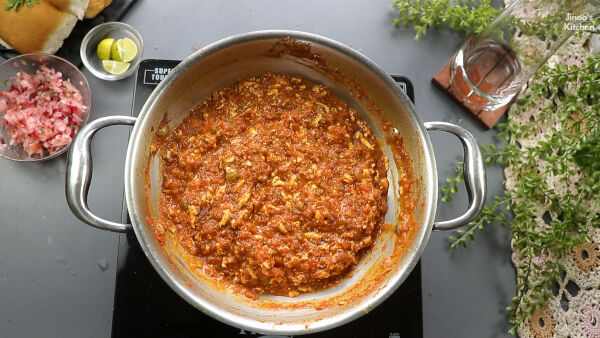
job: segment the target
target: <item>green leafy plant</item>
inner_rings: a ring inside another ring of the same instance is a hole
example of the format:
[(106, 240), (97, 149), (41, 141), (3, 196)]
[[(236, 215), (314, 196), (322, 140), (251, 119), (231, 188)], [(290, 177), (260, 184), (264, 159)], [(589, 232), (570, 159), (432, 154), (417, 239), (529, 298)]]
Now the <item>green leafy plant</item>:
[[(595, 56), (579, 67), (561, 65), (554, 68), (543, 67), (529, 83), (529, 89), (516, 101), (516, 112), (523, 113), (534, 110), (539, 113), (525, 121), (509, 120), (495, 127), (499, 136), (505, 138), (506, 146), (499, 150), (496, 145), (482, 146), (485, 164), (505, 166), (514, 179), (503, 194), (487, 204), (476, 220), (450, 238), (450, 248), (466, 247), (475, 238), (477, 233), (494, 224), (510, 227), (513, 249), (519, 261), (517, 268), (517, 294), (506, 309), (511, 313), (512, 334), (529, 320), (535, 311), (543, 308), (552, 296), (552, 289), (560, 279), (564, 268), (559, 262), (578, 246), (590, 240), (588, 231), (600, 225), (600, 56)], [(491, 7), (490, 1), (410, 0), (395, 0), (393, 5), (401, 17), (395, 20), (395, 25), (414, 25), (417, 40), (426, 34), (428, 29), (446, 27), (465, 34), (481, 32), (484, 26), (501, 12)], [(455, 167), (455, 174), (447, 179), (441, 190), (443, 202), (450, 201), (464, 179), (462, 162)], [(549, 35), (546, 25), (549, 21), (536, 26), (530, 25), (518, 26), (521, 31), (544, 32)], [(516, 140), (529, 140), (526, 145), (519, 144)], [(543, 129), (548, 131), (541, 137), (537, 134)], [(539, 210), (548, 210), (543, 215), (539, 216)], [(554, 16), (550, 16), (550, 20), (559, 20)]]
[(600, 172), (600, 134), (596, 133), (589, 137), (580, 147), (578, 151), (574, 154), (574, 158), (577, 164), (584, 169), (593, 174), (595, 172)]
[(441, 188), (442, 198), (442, 202), (448, 202), (452, 200), (452, 195), (458, 191), (458, 183), (464, 182), (463, 165), (463, 160), (460, 160), (455, 168), (457, 175), (453, 177), (448, 177), (446, 180), (447, 185), (442, 187)]
[[(511, 300), (512, 304), (506, 309), (511, 312), (512, 333), (529, 319), (535, 310), (543, 307), (551, 297), (551, 289), (559, 279), (564, 267), (558, 262), (575, 248), (589, 240), (587, 235), (590, 228), (600, 226), (600, 128), (600, 56), (596, 56), (581, 67), (559, 66), (553, 69), (544, 67), (530, 84), (530, 89), (516, 102), (518, 111), (541, 109), (536, 117), (523, 123), (510, 120), (499, 125), (497, 129), (507, 142), (506, 148), (498, 149), (493, 145), (481, 147), (487, 164), (508, 166), (516, 175), (516, 185), (507, 189), (503, 196), (496, 196), (493, 202), (487, 205), (477, 219), (451, 238), (451, 248), (464, 247), (475, 238), (475, 233), (494, 223), (508, 226), (512, 229), (513, 248), (522, 264), (518, 266), (517, 295)], [(519, 139), (532, 137), (540, 130), (540, 125), (552, 126), (547, 134), (537, 142), (524, 147), (515, 143), (511, 144), (511, 134)], [(452, 187), (462, 176), (462, 166), (457, 166), (456, 174), (442, 190), (450, 195), (457, 191)], [(538, 216), (535, 212), (541, 204), (550, 213), (544, 221), (548, 225), (540, 230)], [(551, 256), (544, 264), (536, 264), (535, 257)], [(557, 184), (572, 187), (565, 189), (557, 189)], [(535, 107), (540, 102), (546, 102), (542, 107)], [(540, 163), (544, 163), (544, 170), (540, 170)]]
[(399, 13), (400, 17), (394, 20), (394, 25), (402, 25), (406, 26), (412, 24), (417, 33), (415, 39), (417, 40), (426, 35), (429, 28), (434, 28), (438, 29), (446, 26), (452, 30), (458, 32), (468, 35), (481, 32), (484, 26), (495, 18), (502, 11), (491, 6), (491, 0), (468, 0), (464, 1), (456, 0), (395, 0), (392, 5)]
[(39, 0), (7, 0), (6, 4), (5, 5), (5, 10), (9, 10), (15, 8), (13, 9), (18, 10), (20, 8), (24, 5), (25, 5), (30, 8), (32, 8), (35, 4), (39, 2)]

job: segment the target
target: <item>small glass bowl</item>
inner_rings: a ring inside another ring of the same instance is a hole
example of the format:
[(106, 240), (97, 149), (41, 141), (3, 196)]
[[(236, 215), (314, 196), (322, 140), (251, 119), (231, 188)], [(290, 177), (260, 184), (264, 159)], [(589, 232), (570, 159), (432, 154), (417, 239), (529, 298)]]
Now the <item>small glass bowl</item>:
[[(82, 97), (82, 102), (84, 107), (81, 124), (78, 127), (78, 131), (86, 124), (89, 118), (91, 109), (91, 95), (89, 86), (87, 80), (78, 68), (65, 59), (50, 54), (40, 53), (21, 55), (0, 63), (0, 92), (7, 90), (11, 80), (19, 71), (34, 74), (40, 67), (43, 64), (61, 73), (63, 80), (69, 80), (74, 87), (78, 89)], [(44, 156), (35, 155), (31, 156), (24, 150), (22, 146), (10, 145), (10, 137), (4, 125), (2, 117), (0, 117), (0, 138), (2, 141), (0, 145), (0, 156), (11, 160), (20, 161), (41, 161), (50, 159), (59, 156), (68, 150), (70, 145), (68, 145), (59, 150), (52, 153), (44, 152)]]
[[(142, 59), (143, 49), (143, 41), (141, 35), (130, 25), (120, 22), (106, 22), (95, 27), (86, 34), (82, 41), (80, 49), (80, 56), (83, 63), (88, 70), (97, 77), (104, 80), (113, 81), (120, 80), (128, 77), (135, 72), (139, 63)], [(97, 55), (97, 46), (104, 38), (112, 38), (116, 40), (127, 37), (129, 38), (137, 45), (138, 51), (137, 55), (130, 63), (130, 67), (126, 72), (116, 75), (108, 72), (102, 67), (102, 62)]]

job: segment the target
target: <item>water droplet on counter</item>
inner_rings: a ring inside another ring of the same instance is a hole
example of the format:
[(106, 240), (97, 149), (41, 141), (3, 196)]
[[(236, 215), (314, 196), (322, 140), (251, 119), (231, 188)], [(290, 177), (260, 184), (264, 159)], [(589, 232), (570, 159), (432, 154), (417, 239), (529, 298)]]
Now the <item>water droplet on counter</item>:
[(47, 241), (50, 246), (54, 245), (53, 244), (53, 243), (52, 239), (50, 235), (47, 236)]
[(67, 261), (66, 257), (62, 254), (58, 254), (60, 255), (56, 255), (56, 262), (61, 263), (66, 263)]
[(109, 263), (107, 259), (106, 258), (102, 258), (97, 261), (98, 267), (99, 267), (102, 272), (103, 270), (103, 272), (107, 270), (109, 266)]

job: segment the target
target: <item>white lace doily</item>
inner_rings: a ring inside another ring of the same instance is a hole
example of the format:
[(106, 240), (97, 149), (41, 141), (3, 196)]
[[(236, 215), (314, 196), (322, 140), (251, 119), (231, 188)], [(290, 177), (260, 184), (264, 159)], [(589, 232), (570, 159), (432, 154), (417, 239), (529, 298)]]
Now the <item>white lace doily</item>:
[[(566, 270), (546, 307), (537, 311), (529, 322), (518, 328), (519, 337), (591, 337), (600, 338), (600, 230), (595, 228), (588, 231), (592, 242), (578, 247), (560, 261)], [(565, 43), (549, 61), (551, 67), (557, 64), (582, 65), (594, 52), (600, 50), (600, 41), (597, 35), (591, 40), (574, 36)], [(525, 149), (533, 146), (551, 132), (551, 128), (556, 126), (552, 120), (546, 123), (538, 122), (539, 129), (536, 134), (521, 138), (511, 137), (510, 144), (519, 144)], [(509, 110), (508, 119), (523, 125), (531, 119), (536, 119), (536, 115), (540, 113), (544, 102), (540, 102), (537, 106), (524, 112), (515, 105)], [(580, 174), (577, 167), (573, 164), (572, 168), (577, 173), (567, 184), (548, 173), (546, 175), (549, 188), (553, 188), (559, 193), (574, 189)], [(550, 227), (550, 221), (555, 215), (549, 210), (549, 206), (539, 203), (536, 207), (536, 222), (539, 229)], [(509, 166), (505, 167), (506, 187), (512, 191), (517, 183), (516, 179), (519, 168)], [(551, 251), (532, 259), (536, 265), (543, 265), (549, 260), (553, 259)], [(519, 252), (513, 247), (512, 260), (517, 271), (522, 262), (519, 258)], [(546, 167), (546, 163), (541, 159), (538, 166), (542, 173)], [(512, 1), (504, 1), (508, 4)]]

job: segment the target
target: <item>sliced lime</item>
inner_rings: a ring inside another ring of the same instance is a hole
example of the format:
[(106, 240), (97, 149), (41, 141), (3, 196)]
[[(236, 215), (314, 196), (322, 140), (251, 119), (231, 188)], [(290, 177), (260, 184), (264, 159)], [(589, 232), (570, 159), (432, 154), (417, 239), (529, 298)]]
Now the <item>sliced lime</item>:
[(105, 38), (98, 44), (97, 49), (97, 55), (100, 60), (106, 60), (110, 59), (111, 49), (113, 45), (114, 39), (112, 38)]
[(102, 63), (105, 70), (110, 73), (113, 74), (117, 75), (122, 74), (128, 70), (130, 66), (130, 63), (111, 60), (103, 60)]
[(137, 54), (138, 50), (137, 46), (134, 41), (128, 38), (124, 38), (118, 40), (112, 45), (111, 52), (112, 59), (118, 61), (125, 62), (129, 62), (133, 60)]

